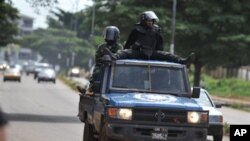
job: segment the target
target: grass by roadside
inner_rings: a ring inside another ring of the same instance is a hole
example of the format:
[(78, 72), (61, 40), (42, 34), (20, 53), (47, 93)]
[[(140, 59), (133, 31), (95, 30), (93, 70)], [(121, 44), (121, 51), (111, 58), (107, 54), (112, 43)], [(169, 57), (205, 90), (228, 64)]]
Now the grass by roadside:
[(67, 85), (73, 90), (77, 91), (76, 86), (80, 86), (80, 84), (79, 83), (69, 79), (66, 77), (62, 75), (59, 75), (59, 79), (64, 83)]
[(223, 135), (225, 136), (229, 136), (230, 130), (230, 125), (226, 122), (225, 121), (223, 128)]
[(229, 106), (235, 109), (242, 110), (243, 111), (250, 112), (250, 107), (246, 107), (239, 104), (233, 104)]
[[(250, 100), (250, 83), (242, 80), (240, 80), (233, 78), (215, 79), (205, 74), (202, 74), (201, 78), (204, 80), (205, 84), (205, 88), (211, 95), (220, 96), (218, 97), (234, 98), (239, 99)], [(193, 82), (193, 76), (191, 73), (190, 78), (190, 82)]]

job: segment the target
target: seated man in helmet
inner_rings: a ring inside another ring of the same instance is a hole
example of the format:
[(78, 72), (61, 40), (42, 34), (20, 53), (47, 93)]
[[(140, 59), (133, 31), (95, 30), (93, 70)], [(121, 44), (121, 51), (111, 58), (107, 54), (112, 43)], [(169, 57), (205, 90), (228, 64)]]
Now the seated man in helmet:
[[(98, 81), (99, 76), (102, 70), (102, 58), (104, 54), (104, 50), (107, 49), (111, 51), (112, 53), (116, 53), (119, 50), (123, 50), (123, 46), (121, 44), (117, 43), (117, 41), (119, 38), (119, 36), (120, 32), (118, 28), (114, 26), (107, 26), (104, 31), (104, 35), (105, 43), (104, 43), (99, 46), (98, 47), (95, 58), (96, 62), (95, 68), (93, 72), (92, 76), (90, 79), (90, 84), (88, 89), (86, 93), (87, 94), (92, 95), (96, 88), (94, 85), (94, 82), (97, 81)], [(84, 92), (85, 91), (81, 92), (84, 93)]]
[(161, 35), (159, 26), (155, 23), (158, 21), (158, 17), (156, 15), (153, 11), (147, 11), (142, 13), (140, 23), (136, 24), (134, 28), (130, 34), (124, 48), (125, 48), (125, 50), (118, 53), (114, 54), (108, 50), (105, 50), (106, 54), (110, 56), (112, 60), (123, 59), (129, 58), (130, 59), (145, 59), (162, 60), (184, 64), (188, 63), (191, 59), (193, 55), (194, 54), (191, 55), (187, 58), (181, 58), (177, 56), (173, 55), (168, 52), (164, 52), (163, 49), (163, 39)]

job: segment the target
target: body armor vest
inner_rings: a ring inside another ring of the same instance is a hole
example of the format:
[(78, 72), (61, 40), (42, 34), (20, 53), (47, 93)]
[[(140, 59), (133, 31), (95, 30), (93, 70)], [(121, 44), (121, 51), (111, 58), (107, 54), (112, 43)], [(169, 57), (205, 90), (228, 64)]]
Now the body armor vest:
[(137, 37), (137, 39), (134, 46), (135, 46), (135, 48), (139, 49), (141, 52), (142, 53), (150, 58), (152, 55), (154, 50), (155, 50), (157, 42), (157, 34), (159, 34), (157, 30), (155, 28), (151, 29), (146, 29), (139, 25), (135, 28), (139, 33)]

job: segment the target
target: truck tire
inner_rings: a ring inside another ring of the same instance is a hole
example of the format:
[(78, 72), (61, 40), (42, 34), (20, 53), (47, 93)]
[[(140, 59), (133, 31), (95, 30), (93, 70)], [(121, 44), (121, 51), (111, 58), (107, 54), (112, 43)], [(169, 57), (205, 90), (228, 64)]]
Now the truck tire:
[(97, 141), (97, 140), (94, 136), (94, 129), (93, 125), (91, 125), (86, 121), (85, 123), (83, 135), (83, 141)]
[(104, 125), (101, 132), (100, 136), (100, 140), (98, 141), (116, 141), (114, 140), (113, 140), (107, 137), (106, 132), (106, 128), (105, 127), (107, 126)]
[(213, 141), (222, 141), (223, 135), (214, 135), (213, 137)]

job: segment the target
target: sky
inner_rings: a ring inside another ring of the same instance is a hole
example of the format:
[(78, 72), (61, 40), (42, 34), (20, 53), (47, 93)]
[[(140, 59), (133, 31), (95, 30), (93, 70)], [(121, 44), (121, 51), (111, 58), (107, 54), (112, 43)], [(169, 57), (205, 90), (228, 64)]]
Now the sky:
[(38, 8), (39, 13), (38, 11), (37, 13), (37, 9), (33, 8), (30, 4), (25, 1), (27, 0), (12, 0), (13, 4), (13, 6), (17, 8), (21, 14), (23, 14), (34, 18), (34, 26), (33, 24), (34, 29), (41, 28), (45, 28), (47, 27), (46, 18), (48, 14), (49, 16), (49, 11), (52, 10), (56, 9), (56, 7), (58, 7), (64, 10), (73, 12), (78, 11), (85, 8), (87, 6), (91, 5), (93, 1), (89, 0), (58, 0), (58, 4), (55, 5), (55, 6), (48, 8)]

